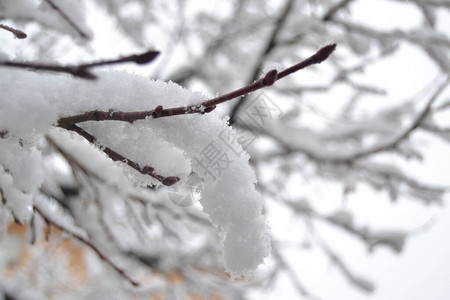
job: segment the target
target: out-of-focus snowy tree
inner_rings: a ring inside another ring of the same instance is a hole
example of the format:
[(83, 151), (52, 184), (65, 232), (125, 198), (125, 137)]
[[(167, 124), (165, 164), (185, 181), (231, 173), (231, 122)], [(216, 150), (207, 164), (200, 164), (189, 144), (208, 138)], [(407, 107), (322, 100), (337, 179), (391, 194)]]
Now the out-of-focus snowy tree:
[[(295, 265), (295, 257), (308, 250), (321, 252), (353, 286), (367, 292), (374, 291), (374, 283), (362, 276), (366, 270), (356, 268), (323, 226), (341, 231), (373, 252), (384, 246), (401, 253), (412, 231), (372, 226), (347, 207), (347, 200), (361, 188), (371, 187), (380, 196), (434, 205), (442, 203), (447, 188), (409, 174), (406, 162), (426, 162), (424, 139), (438, 137), (449, 142), (449, 129), (443, 118), (450, 104), (446, 91), (450, 69), (450, 37), (444, 21), (449, 18), (450, 1), (417, 0), (411, 1), (313, 0), (259, 1), (150, 1), (116, 0), (80, 1), (58, 0), (4, 0), (0, 2), (0, 106), (1, 279), (0, 290), (6, 297), (21, 299), (61, 298), (66, 299), (93, 298), (246, 299), (250, 290), (268, 289), (287, 278), (300, 295), (312, 299), (321, 294), (300, 280), (309, 274)], [(339, 46), (327, 62), (304, 70), (260, 91), (213, 107), (196, 107), (198, 103), (268, 77), (273, 68), (279, 72), (303, 60), (331, 41)], [(188, 106), (199, 113), (163, 118), (167, 108)], [(269, 239), (262, 209), (271, 228), (271, 252), (265, 266), (253, 271), (269, 252)], [(360, 17), (364, 7), (370, 7), (377, 24)], [(133, 73), (139, 71), (143, 77), (113, 70), (114, 64)], [(142, 119), (123, 112), (147, 112)], [(228, 277), (249, 275), (245, 280), (232, 280)], [(404, 72), (417, 74), (413, 83)], [(127, 62), (151, 64), (140, 66), (121, 64)]]

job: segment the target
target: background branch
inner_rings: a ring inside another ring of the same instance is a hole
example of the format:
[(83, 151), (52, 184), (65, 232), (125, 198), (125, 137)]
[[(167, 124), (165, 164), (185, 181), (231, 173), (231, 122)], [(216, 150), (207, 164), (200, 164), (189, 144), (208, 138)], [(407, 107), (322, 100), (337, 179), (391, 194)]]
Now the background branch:
[(108, 65), (119, 64), (130, 62), (138, 64), (144, 64), (148, 63), (152, 61), (158, 56), (159, 52), (151, 50), (140, 54), (127, 56), (116, 59), (108, 60), (103, 60), (96, 62), (84, 64), (75, 65), (71, 66), (66, 66), (47, 64), (43, 64), (31, 62), (26, 63), (9, 61), (0, 61), (0, 66), (9, 67), (38, 70), (66, 73), (73, 75), (73, 76), (85, 79), (95, 79), (98, 77), (92, 73), (91, 74), (90, 68)]
[(90, 248), (92, 250), (104, 261), (109, 265), (119, 274), (130, 282), (134, 286), (139, 286), (140, 284), (139, 282), (133, 279), (128, 275), (126, 274), (124, 270), (119, 267), (106, 255), (97, 247), (84, 237), (66, 228), (62, 225), (52, 219), (41, 210), (38, 206), (34, 205), (33, 208), (34, 212), (38, 213), (48, 224), (51, 224), (56, 227), (62, 231), (67, 233)]
[(89, 39), (89, 37), (71, 18), (62, 10), (51, 0), (43, 0), (46, 2), (57, 12), (58, 12), (65, 21), (82, 37), (85, 39)]
[(138, 120), (142, 120), (150, 117), (154, 118), (169, 117), (177, 115), (181, 115), (199, 113), (208, 113), (215, 109), (217, 105), (242, 96), (263, 88), (272, 85), (277, 81), (298, 71), (314, 64), (318, 64), (327, 59), (336, 48), (336, 44), (331, 44), (321, 48), (313, 55), (297, 64), (278, 73), (276, 70), (271, 70), (262, 78), (246, 86), (223, 95), (202, 102), (194, 105), (171, 108), (165, 109), (161, 106), (149, 111), (132, 112), (110, 111), (91, 111), (81, 114), (73, 116), (60, 118), (57, 123), (59, 127), (65, 128), (73, 124), (90, 121), (102, 121), (109, 120), (124, 121), (132, 123)]

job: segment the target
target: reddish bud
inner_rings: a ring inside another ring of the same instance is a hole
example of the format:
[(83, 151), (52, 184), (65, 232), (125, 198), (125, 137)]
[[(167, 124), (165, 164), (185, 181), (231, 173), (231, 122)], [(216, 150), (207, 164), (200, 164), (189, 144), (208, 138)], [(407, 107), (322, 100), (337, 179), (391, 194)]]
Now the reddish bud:
[(209, 106), (205, 108), (204, 107), (203, 113), (208, 113), (213, 111), (214, 109), (215, 111), (216, 105), (212, 105), (214, 106)]
[(27, 34), (21, 31), (17, 30), (14, 34), (15, 34), (16, 38), (21, 39), (25, 39), (27, 36)]
[(154, 168), (147, 166), (146, 166), (142, 168), (141, 171), (142, 174), (150, 175), (153, 174), (154, 170)]
[(327, 59), (332, 52), (336, 49), (336, 45), (335, 43), (322, 47), (315, 55), (315, 57), (317, 61), (317, 63), (320, 63)]
[(262, 80), (262, 84), (265, 86), (270, 86), (274, 84), (274, 83), (277, 79), (278, 72), (275, 70), (271, 70), (266, 74)]
[(168, 176), (170, 177), (166, 177), (161, 181), (163, 185), (170, 186), (176, 183), (180, 180), (180, 178), (175, 176)]
[(161, 117), (163, 109), (164, 108), (160, 105), (156, 107), (152, 114), (153, 117), (156, 118)]

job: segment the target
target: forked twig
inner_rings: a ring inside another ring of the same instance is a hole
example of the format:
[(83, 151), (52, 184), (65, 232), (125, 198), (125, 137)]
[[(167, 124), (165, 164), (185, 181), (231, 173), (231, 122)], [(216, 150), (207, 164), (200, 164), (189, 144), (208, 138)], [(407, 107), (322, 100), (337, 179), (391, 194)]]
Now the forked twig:
[(278, 73), (276, 70), (271, 70), (262, 78), (246, 86), (231, 92), (202, 102), (197, 104), (164, 109), (161, 105), (152, 110), (133, 112), (111, 111), (91, 111), (81, 114), (58, 119), (58, 126), (65, 128), (73, 124), (89, 121), (102, 121), (109, 120), (124, 121), (132, 123), (135, 121), (145, 119), (149, 117), (156, 118), (198, 113), (202, 114), (210, 112), (215, 109), (218, 104), (246, 95), (255, 91), (274, 84), (277, 81), (300, 70), (315, 64), (319, 64), (328, 58), (331, 53), (335, 50), (337, 44), (331, 44), (323, 47), (313, 55), (299, 63)]
[[(315, 54), (295, 65), (280, 72), (273, 70), (269, 71), (264, 77), (246, 86), (226, 94), (189, 106), (183, 106), (165, 109), (160, 105), (152, 110), (133, 112), (111, 111), (89, 111), (82, 114), (61, 118), (58, 121), (58, 126), (78, 133), (91, 143), (96, 144), (96, 138), (75, 124), (90, 121), (103, 121), (107, 120), (124, 121), (131, 123), (138, 120), (142, 120), (150, 117), (155, 119), (157, 118), (198, 113), (202, 114), (211, 112), (220, 104), (245, 95), (268, 86), (272, 85), (277, 81), (298, 71), (314, 64), (318, 64), (326, 60), (329, 56), (336, 48), (336, 44), (331, 44), (321, 48)], [(113, 161), (121, 161), (143, 174), (152, 176), (164, 184), (169, 186), (179, 181), (179, 177), (173, 176), (165, 177), (154, 172), (154, 168), (147, 166), (142, 166), (107, 147), (103, 147), (102, 151), (106, 153)], [(84, 66), (89, 67), (100, 65), (101, 63), (93, 64)]]

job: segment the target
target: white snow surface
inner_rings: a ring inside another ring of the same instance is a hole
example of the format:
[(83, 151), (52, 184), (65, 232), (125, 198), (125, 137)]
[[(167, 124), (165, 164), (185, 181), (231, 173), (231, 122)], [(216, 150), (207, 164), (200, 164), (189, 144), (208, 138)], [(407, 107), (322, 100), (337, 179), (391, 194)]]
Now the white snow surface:
[[(205, 115), (195, 114), (137, 121), (132, 124), (119, 121), (87, 122), (79, 125), (95, 136), (102, 146), (107, 146), (140, 164), (154, 167), (156, 172), (164, 176), (177, 175), (189, 166), (204, 181), (201, 203), (212, 224), (216, 227), (223, 243), (225, 268), (233, 278), (248, 274), (262, 263), (271, 250), (267, 224), (262, 212), (263, 198), (255, 189), (255, 175), (248, 162), (249, 156), (236, 141), (236, 132), (214, 111)], [(95, 81), (82, 80), (65, 75), (20, 70), (4, 69), (0, 74), (0, 131), (7, 134), (0, 141), (0, 184), (9, 208), (23, 220), (31, 213), (30, 206), (38, 194), (43, 178), (40, 165), (42, 160), (41, 151), (42, 138), (53, 130), (59, 118), (94, 110), (140, 111), (153, 109), (159, 105), (167, 108), (197, 103), (206, 99), (204, 95), (186, 90), (174, 83), (158, 81), (124, 72), (96, 72), (99, 78)], [(136, 184), (158, 183), (152, 178), (141, 174), (122, 163), (114, 163), (128, 170)], [(207, 149), (214, 150), (219, 160), (205, 168), (211, 156)], [(95, 159), (85, 154), (84, 158), (95, 164)], [(226, 165), (219, 169), (219, 163)]]

